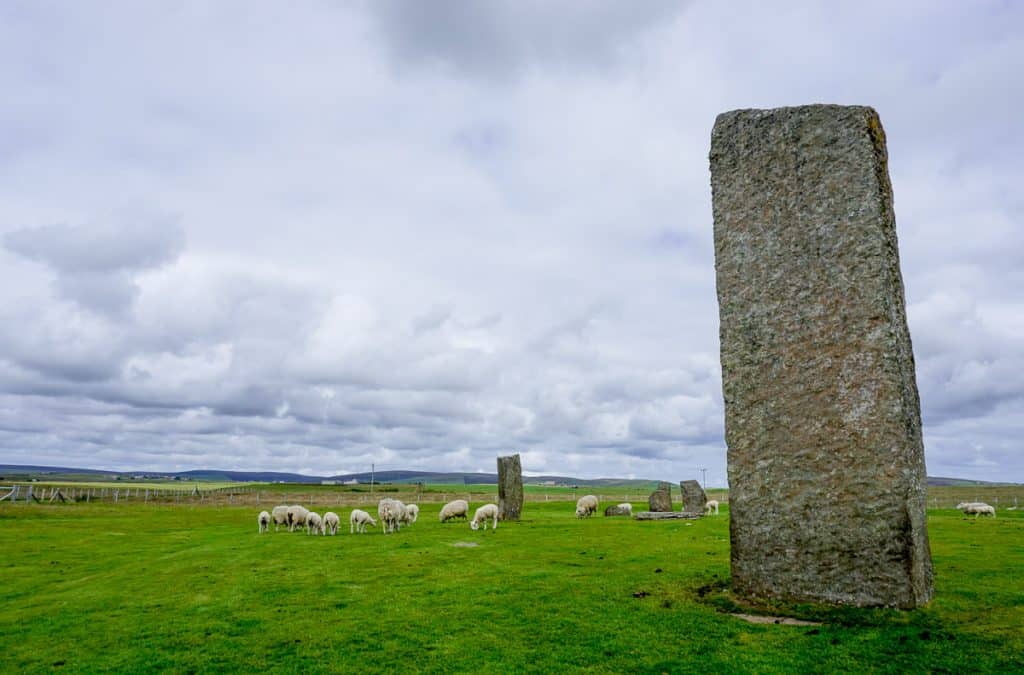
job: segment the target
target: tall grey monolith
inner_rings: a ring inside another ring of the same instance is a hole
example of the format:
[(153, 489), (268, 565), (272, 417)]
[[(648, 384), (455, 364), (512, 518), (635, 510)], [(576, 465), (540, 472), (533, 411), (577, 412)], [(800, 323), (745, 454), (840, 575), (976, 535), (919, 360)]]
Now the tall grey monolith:
[(926, 478), (917, 387), (900, 270), (885, 138), (877, 112), (866, 106), (815, 105), (767, 110), (737, 110), (718, 116), (712, 134), (710, 155), (726, 440), (728, 449), (732, 582), (740, 596), (868, 606), (916, 607), (931, 600), (933, 587), (925, 508)]
[(510, 456), (497, 458), (498, 477), (499, 517), (503, 520), (519, 520), (523, 504), (523, 490), (520, 455), (515, 454)]
[(689, 513), (696, 513), (703, 514), (707, 500), (706, 493), (698, 481), (694, 480), (686, 480), (680, 482), (683, 505), (682, 510)]

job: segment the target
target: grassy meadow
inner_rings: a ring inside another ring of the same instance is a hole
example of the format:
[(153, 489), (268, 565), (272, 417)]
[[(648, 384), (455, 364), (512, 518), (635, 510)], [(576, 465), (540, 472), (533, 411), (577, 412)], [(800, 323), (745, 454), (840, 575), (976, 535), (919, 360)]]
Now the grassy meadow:
[(496, 531), (473, 531), (464, 523), (438, 524), (439, 503), (424, 502), (419, 522), (394, 535), (348, 533), (348, 507), (339, 508), (344, 532), (335, 538), (257, 531), (256, 506), (95, 502), (61, 505), (0, 504), (0, 668), (13, 672), (74, 671), (472, 672), (477, 673), (542, 672), (1023, 672), (1024, 663), (1024, 512), (1001, 510), (997, 519), (969, 519), (950, 509), (930, 510), (929, 528), (936, 573), (936, 600), (919, 611), (787, 607), (771, 609), (822, 623), (805, 626), (748, 623), (729, 614), (742, 609), (729, 594), (728, 512), (698, 521), (640, 522), (622, 518), (574, 519), (572, 501), (529, 501), (521, 523), (502, 523)]

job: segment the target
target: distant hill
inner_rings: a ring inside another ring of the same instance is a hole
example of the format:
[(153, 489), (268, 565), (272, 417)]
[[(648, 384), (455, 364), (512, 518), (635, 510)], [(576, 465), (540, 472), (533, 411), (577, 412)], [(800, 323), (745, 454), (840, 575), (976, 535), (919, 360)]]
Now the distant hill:
[[(241, 471), (206, 469), (178, 472), (122, 471), (28, 465), (0, 465), (0, 476), (22, 475), (26, 474), (41, 475), (55, 474), (64, 479), (70, 476), (80, 475), (94, 478), (98, 475), (127, 477), (144, 476), (148, 478), (183, 479), (207, 481), (318, 483), (325, 480), (341, 482), (356, 480), (360, 483), (370, 483), (371, 472), (354, 473), (331, 476), (315, 476), (285, 472)], [(496, 473), (438, 472), (403, 470), (386, 470), (373, 473), (373, 480), (378, 483), (402, 483), (491, 485), (498, 483)], [(540, 476), (524, 476), (524, 484), (531, 485), (545, 484), (566, 486), (654, 488), (658, 481), (650, 479), (628, 479), (610, 478), (586, 479), (564, 476), (544, 475)], [(928, 477), (928, 486), (1004, 486), (1017, 484), (942, 477)]]

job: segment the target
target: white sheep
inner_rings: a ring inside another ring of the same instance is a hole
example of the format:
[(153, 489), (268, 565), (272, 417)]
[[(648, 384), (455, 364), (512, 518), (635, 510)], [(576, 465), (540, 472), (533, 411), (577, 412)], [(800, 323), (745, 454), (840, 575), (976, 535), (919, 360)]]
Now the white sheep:
[(576, 517), (579, 518), (588, 517), (598, 510), (599, 503), (597, 497), (593, 495), (586, 495), (577, 499), (576, 508)]
[(439, 518), (440, 522), (444, 523), (451, 519), (458, 518), (466, 519), (468, 516), (468, 504), (466, 500), (459, 499), (450, 502), (444, 505), (439, 514)]
[(323, 517), (323, 532), (325, 535), (329, 534), (332, 536), (336, 535), (340, 522), (339, 516), (334, 512), (326, 512)]
[(354, 509), (350, 516), (350, 534), (357, 532), (364, 533), (367, 525), (376, 527), (376, 521), (371, 517), (369, 513), (359, 509)]
[(279, 525), (288, 527), (289, 523), (288, 512), (289, 506), (285, 505), (281, 505), (273, 508), (271, 516), (275, 527), (275, 532), (277, 532)]
[(705, 515), (710, 515), (713, 509), (714, 514), (717, 515), (719, 514), (719, 502), (716, 500), (708, 500), (705, 505), (704, 509)]
[(380, 499), (378, 506), (378, 514), (383, 526), (383, 533), (396, 532), (400, 529), (402, 522), (405, 520), (406, 514), (405, 504), (398, 500), (389, 498)]
[(293, 532), (296, 527), (301, 527), (305, 526), (309, 511), (300, 505), (293, 505), (288, 508), (287, 514), (288, 516), (289, 532)]
[(632, 507), (631, 503), (620, 503), (615, 507), (624, 512), (628, 515), (632, 517)]
[(262, 534), (268, 532), (271, 519), (271, 515), (265, 511), (261, 511), (258, 516), (258, 527), (259, 525), (258, 533)]
[(405, 516), (403, 522), (410, 524), (415, 523), (418, 518), (419, 511), (419, 507), (414, 504), (405, 505)]
[(308, 512), (306, 519), (306, 528), (307, 534), (324, 534), (324, 529), (323, 522), (321, 516), (315, 512)]
[(496, 529), (498, 521), (498, 515), (499, 513), (497, 505), (490, 503), (482, 506), (476, 509), (474, 516), (470, 524), (472, 530), (478, 530), (482, 522), (483, 530), (487, 530), (487, 520), (492, 518), (492, 529)]
[(995, 508), (983, 502), (962, 502), (955, 507), (960, 510), (966, 515), (974, 514), (976, 518), (982, 515), (991, 515), (992, 517), (996, 517)]

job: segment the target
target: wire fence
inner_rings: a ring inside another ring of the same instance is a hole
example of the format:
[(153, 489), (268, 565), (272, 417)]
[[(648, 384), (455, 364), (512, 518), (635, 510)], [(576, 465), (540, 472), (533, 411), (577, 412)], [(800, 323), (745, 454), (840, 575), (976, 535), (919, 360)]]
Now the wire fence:
[[(326, 489), (321, 485), (283, 484), (271, 487), (240, 485), (206, 488), (200, 485), (159, 487), (84, 487), (71, 484), (42, 486), (31, 483), (0, 484), (0, 504), (73, 504), (77, 503), (219, 505), (274, 506), (284, 504), (357, 506), (375, 505), (381, 497), (392, 497), (408, 503), (444, 503), (456, 499), (464, 499), (474, 503), (499, 501), (495, 485), (465, 485), (465, 490), (446, 491), (419, 484), (383, 485), (358, 491)], [(952, 509), (962, 502), (979, 501), (989, 503), (997, 509), (1016, 510), (1024, 498), (1024, 485), (1001, 486), (942, 486), (929, 488), (927, 503), (928, 509)], [(650, 494), (641, 492), (608, 494), (582, 488), (574, 490), (527, 491), (523, 498), (528, 502), (575, 502), (581, 495), (594, 494), (601, 503), (646, 503)], [(715, 492), (711, 496), (723, 505), (728, 503), (728, 493)]]

